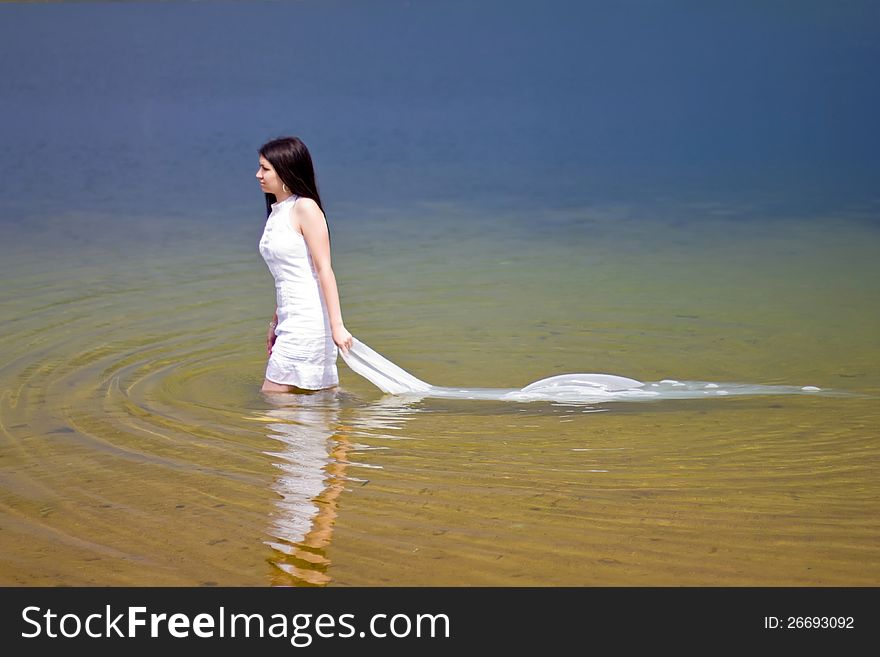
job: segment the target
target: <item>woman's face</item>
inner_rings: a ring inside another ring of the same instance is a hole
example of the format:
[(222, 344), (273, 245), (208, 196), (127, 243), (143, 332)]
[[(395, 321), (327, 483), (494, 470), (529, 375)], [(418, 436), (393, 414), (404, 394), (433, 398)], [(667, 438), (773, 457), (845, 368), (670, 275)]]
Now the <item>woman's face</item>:
[(259, 156), (259, 167), (256, 176), (260, 183), (260, 187), (263, 192), (273, 194), (277, 197), (285, 195), (282, 188), (283, 183), (272, 166), (266, 158)]

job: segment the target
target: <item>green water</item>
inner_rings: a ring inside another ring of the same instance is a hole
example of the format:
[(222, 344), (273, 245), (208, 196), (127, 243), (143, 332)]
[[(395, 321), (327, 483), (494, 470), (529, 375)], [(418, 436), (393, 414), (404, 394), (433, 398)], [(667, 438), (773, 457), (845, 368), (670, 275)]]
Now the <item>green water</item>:
[(302, 397), (261, 395), (265, 328), (274, 303), (271, 279), (256, 251), (259, 225), (191, 224), (159, 217), (115, 224), (112, 218), (76, 216), (3, 227), (0, 323), (0, 585), (876, 585), (880, 577), (880, 484), (878, 478), (880, 279), (877, 227), (854, 219), (644, 221), (622, 213), (579, 210), (497, 216), (490, 223), (457, 208), (436, 207), (333, 224), (334, 261), (347, 326), (355, 336), (420, 378), (438, 385), (518, 388), (543, 377), (570, 372), (607, 372), (644, 380), (677, 379), (816, 386), (858, 394), (847, 396), (762, 397), (579, 406), (429, 399), (415, 402), (384, 395), (340, 363), (341, 390)]

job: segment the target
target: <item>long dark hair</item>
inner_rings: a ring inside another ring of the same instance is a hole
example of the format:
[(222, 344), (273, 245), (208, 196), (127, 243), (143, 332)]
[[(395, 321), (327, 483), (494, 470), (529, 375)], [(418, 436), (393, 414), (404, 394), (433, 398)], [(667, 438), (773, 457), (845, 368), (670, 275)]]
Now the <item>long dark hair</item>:
[[(324, 213), (324, 208), (318, 191), (312, 159), (308, 149), (300, 138), (293, 136), (275, 138), (261, 146), (259, 152), (272, 166), (283, 183), (296, 195), (313, 199)], [(268, 217), (271, 212), (271, 205), (277, 201), (275, 194), (265, 193), (266, 213)]]

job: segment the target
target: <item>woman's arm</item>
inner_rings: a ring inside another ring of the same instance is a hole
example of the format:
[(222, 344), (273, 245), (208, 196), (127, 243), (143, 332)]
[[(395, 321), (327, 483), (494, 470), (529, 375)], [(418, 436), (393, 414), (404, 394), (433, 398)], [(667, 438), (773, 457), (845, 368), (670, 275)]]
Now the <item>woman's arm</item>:
[(301, 231), (312, 258), (325, 301), (335, 344), (345, 352), (351, 347), (352, 337), (345, 327), (343, 322), (336, 279), (331, 264), (329, 233), (326, 220), (317, 203), (308, 198), (301, 198), (295, 203), (294, 228)]
[(276, 339), (275, 329), (277, 325), (278, 321), (277, 312), (277, 305), (272, 319), (269, 323), (267, 331), (267, 357), (270, 356)]

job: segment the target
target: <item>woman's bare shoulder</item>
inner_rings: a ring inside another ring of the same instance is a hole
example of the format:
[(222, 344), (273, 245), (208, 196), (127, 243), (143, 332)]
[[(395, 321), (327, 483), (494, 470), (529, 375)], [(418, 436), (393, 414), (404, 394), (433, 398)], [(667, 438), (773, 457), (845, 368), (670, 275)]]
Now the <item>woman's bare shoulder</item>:
[(315, 200), (307, 197), (301, 197), (296, 200), (293, 210), (293, 220), (294, 224), (300, 227), (307, 226), (325, 226), (325, 221), (324, 214)]
[(294, 207), (297, 212), (307, 214), (322, 216), (323, 213), (315, 200), (307, 197), (299, 197), (296, 201)]

